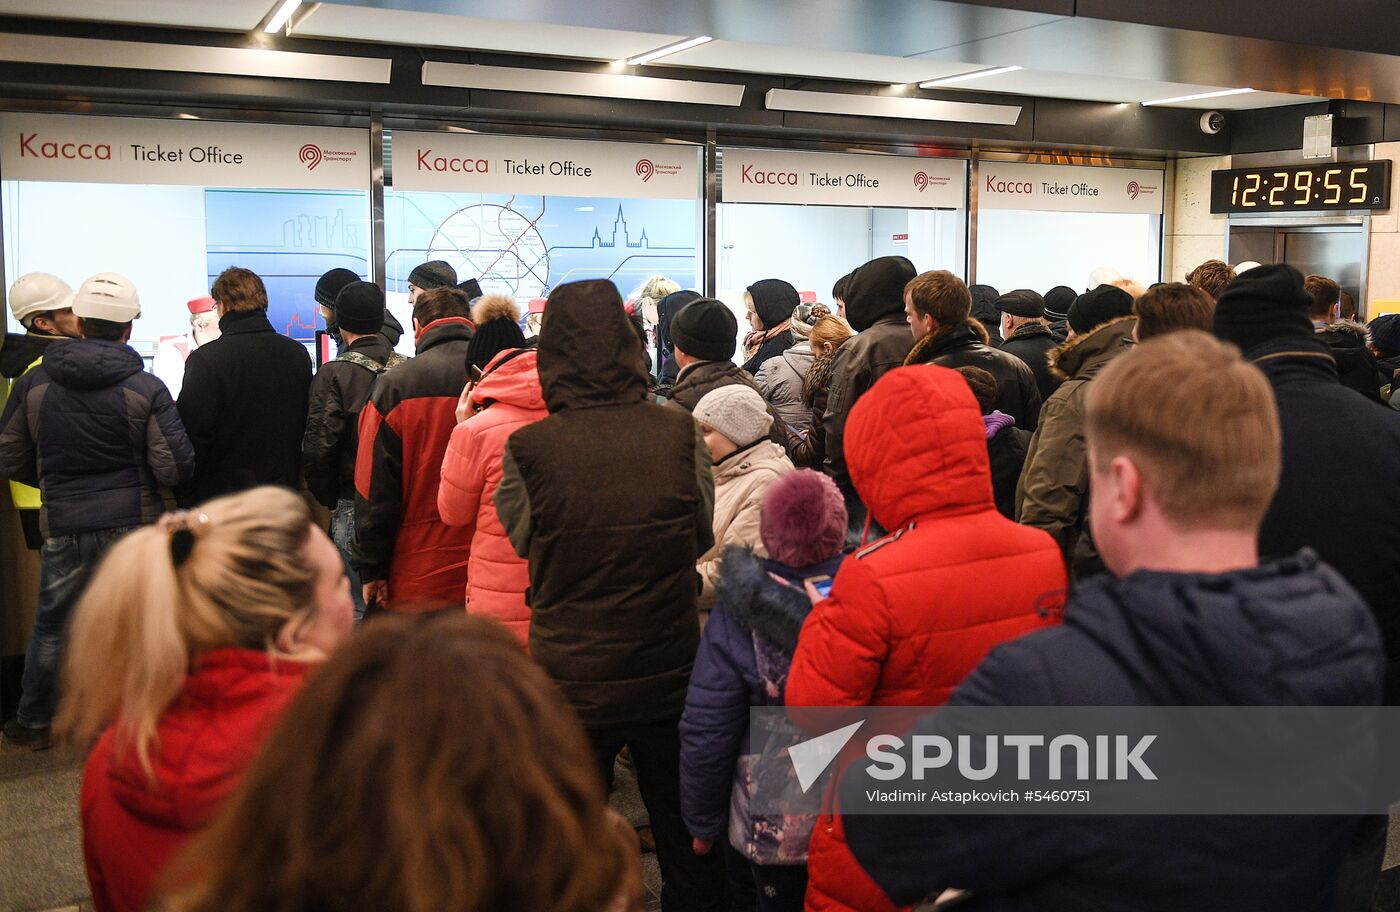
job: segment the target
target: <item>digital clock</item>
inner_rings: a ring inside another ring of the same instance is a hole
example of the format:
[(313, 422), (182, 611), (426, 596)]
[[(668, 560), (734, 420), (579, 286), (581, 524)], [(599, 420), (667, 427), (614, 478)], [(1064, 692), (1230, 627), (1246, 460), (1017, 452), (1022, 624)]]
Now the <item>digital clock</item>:
[(1210, 212), (1215, 213), (1243, 213), (1321, 210), (1388, 209), (1390, 205), (1391, 160), (1296, 166), (1281, 166), (1213, 171), (1211, 183)]

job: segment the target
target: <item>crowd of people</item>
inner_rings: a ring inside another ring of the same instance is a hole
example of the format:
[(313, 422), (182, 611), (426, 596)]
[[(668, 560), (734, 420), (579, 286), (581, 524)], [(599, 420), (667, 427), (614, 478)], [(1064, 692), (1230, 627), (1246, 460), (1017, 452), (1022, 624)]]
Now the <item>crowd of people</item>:
[[(969, 909), (1370, 909), (1386, 844), (1385, 817), (892, 817), (756, 813), (750, 709), (777, 706), (1367, 705), (1400, 703), (1400, 481), (1389, 462), (1400, 449), (1400, 314), (1360, 323), (1336, 281), (1279, 265), (1201, 263), (1184, 282), (1145, 286), (1107, 271), (1091, 288), (999, 291), (883, 256), (839, 279), (825, 304), (772, 277), (746, 289), (747, 332), (727, 304), (653, 276), (626, 302), (611, 280), (570, 281), (525, 307), (432, 260), (408, 276), (414, 357), (403, 358), (382, 289), (343, 269), (321, 276), (314, 297), (338, 353), (314, 371), (305, 347), (273, 330), (263, 281), (248, 269), (225, 269), (194, 313), (218, 315), (188, 356), (177, 397), (127, 344), (142, 304), (131, 280), (104, 272), (73, 289), (56, 275), (26, 274), (11, 286), (8, 305), (26, 332), (4, 338), (0, 465), (40, 564), (40, 589), (17, 717), (3, 727), (10, 748), (46, 749), (56, 739), (87, 755), (80, 806), (85, 860), (97, 912), (148, 910), (640, 910), (642, 850), (656, 852), (663, 910), (896, 910), (960, 889)], [(607, 806), (619, 762), (632, 768), (649, 820), (640, 833)]]

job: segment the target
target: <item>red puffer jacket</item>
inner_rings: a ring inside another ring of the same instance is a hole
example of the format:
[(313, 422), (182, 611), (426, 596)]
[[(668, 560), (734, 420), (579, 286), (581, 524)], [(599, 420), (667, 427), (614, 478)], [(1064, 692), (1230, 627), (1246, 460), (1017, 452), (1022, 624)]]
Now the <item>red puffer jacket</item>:
[(492, 497), (503, 476), (503, 455), (507, 439), (515, 430), (548, 416), (538, 373), (535, 350), (514, 350), (501, 353), (489, 365), (470, 396), (474, 406), (483, 409), (455, 427), (443, 461), (437, 510), (447, 524), (471, 529), (466, 598), (468, 612), (488, 615), (504, 623), (523, 645), (528, 643), (530, 613), (524, 596), (529, 585), (528, 562), (516, 554), (497, 515)]
[(139, 912), (149, 907), (150, 894), (172, 856), (215, 816), (313, 664), (271, 658), (265, 651), (221, 648), (204, 654), (185, 682), (182, 692), (158, 721), (158, 746), (153, 751), (154, 780), (146, 775), (133, 750), (115, 751), (113, 730), (103, 733), (85, 766), (80, 801), (85, 863), (96, 912)]
[[(789, 706), (939, 706), (994, 645), (1058, 621), (1064, 602), (1066, 574), (1058, 548), (1046, 533), (1009, 522), (995, 510), (983, 422), (971, 391), (959, 373), (934, 365), (896, 369), (881, 379), (853, 408), (846, 428), (845, 453), (853, 484), (877, 521), (894, 532), (844, 561), (829, 598), (816, 606), (804, 624), (789, 675), (786, 697)], [(845, 844), (839, 817), (826, 815), (817, 823), (809, 850), (808, 910), (886, 910), (896, 908), (857, 864)]]

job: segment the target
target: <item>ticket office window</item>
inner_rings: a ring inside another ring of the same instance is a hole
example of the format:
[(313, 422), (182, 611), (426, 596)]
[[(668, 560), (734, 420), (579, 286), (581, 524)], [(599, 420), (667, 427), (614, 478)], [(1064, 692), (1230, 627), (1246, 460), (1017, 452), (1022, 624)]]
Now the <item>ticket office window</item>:
[(1162, 218), (1159, 214), (1065, 212), (983, 209), (978, 214), (977, 281), (1004, 291), (1025, 287), (1042, 293), (1061, 284), (1079, 291), (1089, 287), (1093, 272), (1106, 266), (1147, 286), (1160, 280)]
[[(110, 270), (129, 277), (138, 289), (143, 314), (134, 324), (131, 344), (177, 394), (194, 329), (187, 301), (207, 294), (218, 273), (233, 265), (251, 269), (263, 279), (269, 298), (269, 319), (277, 330), (313, 348), (317, 329), (324, 328), (313, 295), (316, 280), (329, 269), (344, 267), (367, 280), (370, 275), (369, 195), (362, 191), (242, 189), (191, 186), (8, 181), (0, 182), (0, 209), (3, 213), (5, 275), (10, 282), (27, 272), (40, 271), (55, 273), (76, 289), (87, 276)], [(20, 331), (6, 308), (7, 330)]]
[(428, 260), (444, 260), (454, 268), (460, 281), (476, 278), (484, 293), (503, 293), (515, 297), (523, 314), (532, 299), (545, 298), (554, 287), (576, 280), (605, 279), (613, 282), (625, 300), (634, 300), (651, 276), (666, 276), (683, 289), (700, 287), (703, 230), (698, 199), (669, 199), (512, 193), (506, 180), (500, 192), (385, 189), (386, 289), (390, 308), (409, 326), (408, 279), (413, 268)]
[(736, 311), (741, 339), (748, 331), (744, 290), (760, 278), (781, 278), (818, 302), (831, 303), (831, 289), (838, 279), (873, 258), (890, 255), (906, 256), (919, 271), (944, 269), (965, 277), (966, 252), (965, 213), (955, 209), (911, 209), (756, 203), (722, 203), (717, 208), (717, 285), (719, 298)]

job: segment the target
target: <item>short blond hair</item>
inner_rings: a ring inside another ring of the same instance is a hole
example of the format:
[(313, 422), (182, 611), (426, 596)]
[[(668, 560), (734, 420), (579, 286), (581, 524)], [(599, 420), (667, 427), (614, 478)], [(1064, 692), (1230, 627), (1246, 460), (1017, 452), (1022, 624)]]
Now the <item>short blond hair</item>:
[(1139, 465), (1146, 488), (1170, 521), (1180, 525), (1257, 531), (1277, 489), (1281, 467), (1279, 419), (1271, 387), (1260, 370), (1242, 359), (1238, 349), (1198, 330), (1183, 330), (1160, 336), (1113, 360), (1089, 386), (1086, 404), (1086, 432), (1096, 469), (1102, 472), (1115, 457), (1127, 454)]

